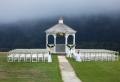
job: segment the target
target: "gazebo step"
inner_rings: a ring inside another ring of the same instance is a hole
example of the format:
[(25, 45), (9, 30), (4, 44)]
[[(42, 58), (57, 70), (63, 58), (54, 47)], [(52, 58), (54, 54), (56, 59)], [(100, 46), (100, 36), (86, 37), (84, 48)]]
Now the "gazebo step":
[(62, 55), (66, 55), (66, 53), (64, 52), (58, 52), (55, 54)]

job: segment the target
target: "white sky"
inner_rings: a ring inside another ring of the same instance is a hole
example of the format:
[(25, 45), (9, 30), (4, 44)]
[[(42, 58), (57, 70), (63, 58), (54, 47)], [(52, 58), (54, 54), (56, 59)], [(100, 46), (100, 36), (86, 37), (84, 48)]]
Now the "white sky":
[(0, 0), (0, 22), (4, 22), (15, 21), (23, 19), (35, 18), (39, 18), (51, 16), (60, 15), (69, 15), (86, 14), (105, 13), (113, 13), (113, 12), (115, 13), (120, 12), (120, 0)]

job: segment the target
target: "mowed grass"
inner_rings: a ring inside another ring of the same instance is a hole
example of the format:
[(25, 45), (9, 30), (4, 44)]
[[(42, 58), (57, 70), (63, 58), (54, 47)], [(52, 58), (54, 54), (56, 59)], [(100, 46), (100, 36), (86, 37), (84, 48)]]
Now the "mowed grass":
[(102, 62), (98, 61), (96, 63), (95, 61), (89, 62), (76, 62), (76, 61), (72, 59), (68, 59), (71, 64), (73, 67), (78, 77), (84, 82), (120, 82), (120, 61), (108, 62)]
[(7, 62), (7, 58), (6, 53), (0, 53), (0, 82), (62, 82), (62, 81), (59, 68), (58, 63), (57, 55), (52, 55), (53, 61), (52, 63), (43, 62), (37, 63), (33, 62), (35, 63), (22, 63), (24, 62), (19, 63), (15, 62), (17, 63), (9, 63)]

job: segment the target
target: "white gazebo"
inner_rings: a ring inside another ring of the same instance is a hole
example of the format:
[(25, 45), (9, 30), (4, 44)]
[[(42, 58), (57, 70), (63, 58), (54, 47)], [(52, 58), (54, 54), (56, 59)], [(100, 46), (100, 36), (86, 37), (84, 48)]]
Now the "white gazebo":
[[(70, 27), (64, 24), (63, 18), (62, 17), (58, 20), (58, 24), (57, 24), (50, 28), (45, 31), (46, 33), (46, 47), (47, 49), (51, 49), (51, 52), (54, 53), (67, 53), (69, 50), (69, 46), (72, 46), (72, 50), (75, 51), (75, 37), (76, 31)], [(58, 35), (65, 37), (65, 44), (56, 44), (56, 39)], [(54, 43), (53, 44), (49, 44), (49, 38), (48, 40), (49, 35), (52, 35), (54, 38)], [(73, 37), (73, 43), (72, 44), (68, 44), (68, 38), (71, 34)]]

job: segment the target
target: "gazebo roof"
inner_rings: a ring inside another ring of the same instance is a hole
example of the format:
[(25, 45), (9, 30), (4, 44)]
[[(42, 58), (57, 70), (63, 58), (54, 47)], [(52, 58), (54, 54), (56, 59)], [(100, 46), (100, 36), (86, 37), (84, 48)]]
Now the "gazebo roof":
[(76, 31), (70, 27), (66, 25), (63, 23), (63, 19), (61, 17), (58, 22), (59, 23), (55, 25), (45, 31), (47, 33), (76, 33)]

